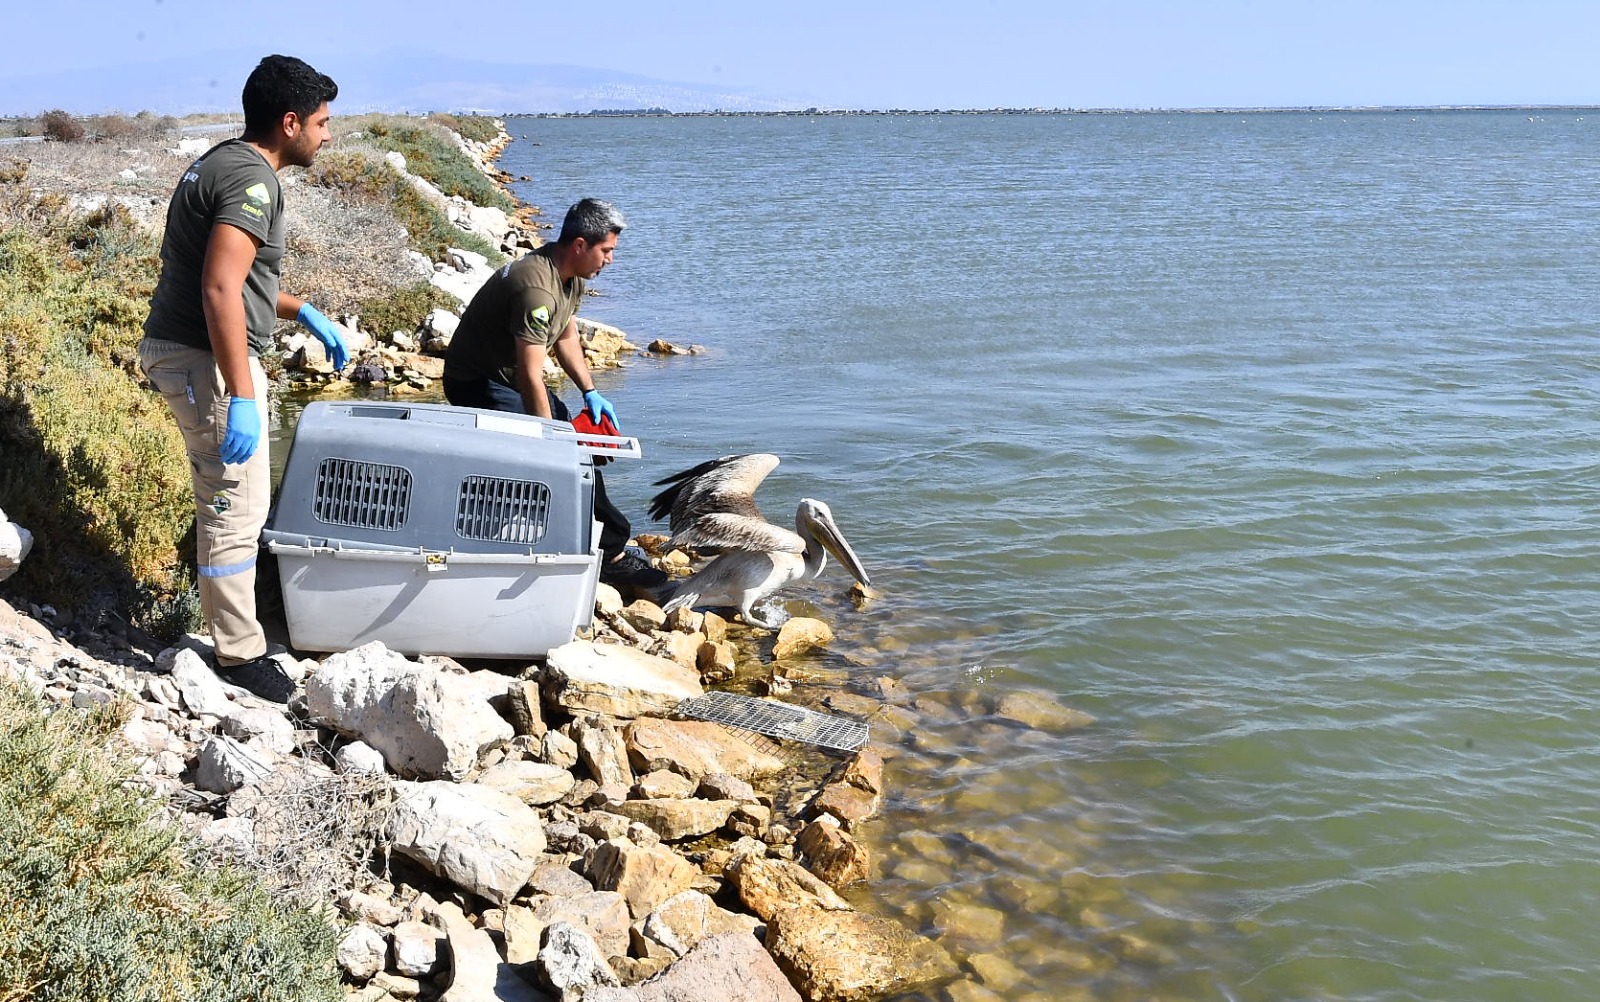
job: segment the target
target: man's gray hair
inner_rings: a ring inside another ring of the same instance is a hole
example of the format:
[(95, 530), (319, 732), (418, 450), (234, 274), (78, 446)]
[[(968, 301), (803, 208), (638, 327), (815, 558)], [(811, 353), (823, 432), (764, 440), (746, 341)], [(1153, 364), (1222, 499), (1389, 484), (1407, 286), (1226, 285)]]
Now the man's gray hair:
[(603, 242), (611, 233), (621, 234), (626, 225), (623, 215), (616, 207), (607, 202), (591, 198), (585, 198), (573, 205), (566, 214), (558, 240), (562, 244), (567, 244), (580, 237), (592, 244)]

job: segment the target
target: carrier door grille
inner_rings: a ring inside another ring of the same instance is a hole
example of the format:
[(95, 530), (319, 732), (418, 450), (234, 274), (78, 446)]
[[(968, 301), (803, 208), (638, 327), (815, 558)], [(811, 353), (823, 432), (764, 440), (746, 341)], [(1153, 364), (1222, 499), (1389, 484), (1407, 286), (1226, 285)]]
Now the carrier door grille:
[(546, 533), (549, 507), (549, 488), (538, 482), (477, 476), (463, 478), (458, 498), (456, 525), (457, 534), (466, 539), (535, 544)]
[(313, 507), (314, 517), (325, 523), (394, 532), (404, 526), (408, 514), (412, 479), (410, 472), (403, 467), (368, 463), (336, 458), (325, 458), (319, 463)]

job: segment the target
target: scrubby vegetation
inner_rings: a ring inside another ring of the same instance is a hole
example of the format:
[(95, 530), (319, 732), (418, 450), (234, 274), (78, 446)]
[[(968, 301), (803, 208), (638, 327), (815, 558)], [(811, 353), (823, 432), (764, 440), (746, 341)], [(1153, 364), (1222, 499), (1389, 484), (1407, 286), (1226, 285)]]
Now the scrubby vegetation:
[(387, 206), (406, 229), (410, 246), (433, 260), (442, 260), (449, 248), (458, 247), (482, 253), (492, 262), (504, 261), (503, 255), (487, 241), (452, 224), (443, 210), (414, 187), (392, 166), (380, 157), (357, 149), (337, 149), (322, 153), (308, 171), (308, 177), (316, 184), (337, 189), (354, 201)]
[(41, 117), (41, 130), (46, 139), (64, 142), (74, 142), (82, 140), (85, 136), (85, 129), (72, 115), (60, 109), (47, 112)]
[[(158, 251), (168, 196), (192, 153), (177, 154), (173, 120), (145, 113), (78, 118), (88, 141), (35, 143), (0, 156), (0, 508), (35, 534), (35, 552), (3, 590), (81, 614), (114, 609), (160, 639), (197, 627), (192, 560), (193, 500), (182, 442), (162, 401), (143, 387), (135, 352), (159, 269)], [(407, 257), (408, 247), (437, 262), (451, 246), (476, 251), (497, 264), (505, 259), (489, 242), (452, 224), (437, 200), (430, 200), (382, 158), (384, 149), (400, 149), (412, 170), (479, 203), (510, 204), (438, 125), (396, 116), (372, 115), (336, 120), (351, 130), (307, 172), (285, 171), (290, 216), (283, 287), (314, 302), (329, 315), (360, 314), (368, 332), (410, 331), (436, 306), (458, 307), (453, 297), (425, 285)], [(13, 129), (40, 136), (48, 116), (12, 123)], [(480, 133), (493, 122), (466, 117), (456, 121)]]
[(382, 334), (397, 330), (408, 332), (414, 330), (428, 313), (437, 308), (455, 309), (459, 303), (454, 296), (426, 282), (420, 282), (364, 301), (358, 306), (363, 328)]
[(193, 523), (193, 500), (182, 442), (161, 401), (138, 384), (136, 348), (159, 268), (155, 238), (117, 207), (79, 217), (57, 199), (25, 201), (11, 191), (0, 217), (0, 493), (7, 515), (32, 529), (37, 549), (11, 585), (20, 591), (79, 607), (90, 605), (128, 609), (148, 626), (188, 625), (151, 622), (188, 584), (178, 544)]
[(515, 202), (489, 179), (455, 143), (435, 129), (407, 123), (401, 119), (375, 121), (368, 126), (367, 135), (370, 141), (381, 149), (399, 152), (406, 158), (408, 171), (427, 178), (445, 194), (461, 196), (479, 205), (497, 207), (508, 212), (515, 210)]
[(316, 914), (279, 905), (261, 886), (242, 874), (190, 865), (175, 829), (160, 822), (153, 806), (124, 785), (131, 769), (102, 750), (123, 721), (115, 707), (96, 710), (48, 709), (32, 693), (13, 682), (0, 680), (0, 1002), (332, 1002), (343, 997), (334, 957), (336, 930)]
[(455, 115), (447, 113), (434, 113), (429, 116), (428, 120), (453, 131), (472, 142), (486, 143), (495, 139), (500, 133), (500, 126), (494, 118), (478, 115)]

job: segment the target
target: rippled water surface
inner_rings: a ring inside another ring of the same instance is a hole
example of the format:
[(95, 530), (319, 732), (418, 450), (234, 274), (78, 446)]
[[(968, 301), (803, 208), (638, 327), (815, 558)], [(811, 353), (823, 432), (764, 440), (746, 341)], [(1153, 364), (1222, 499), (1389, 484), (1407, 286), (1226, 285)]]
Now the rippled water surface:
[[(1519, 1000), (1600, 997), (1594, 921), (1600, 914), (1600, 734), (1595, 317), (1600, 278), (1600, 112), (1422, 114), (515, 120), (503, 165), (552, 219), (583, 194), (615, 200), (631, 222), (587, 312), (634, 335), (707, 345), (706, 357), (639, 362), (599, 380), (648, 457), (610, 478), (619, 501), (641, 519), (651, 480), (718, 454), (770, 450), (785, 460), (759, 495), (775, 522), (804, 494), (829, 501), (883, 594), (860, 612), (845, 602), (842, 570), (797, 594), (819, 606), (839, 634), (831, 658), (861, 691), (878, 675), (903, 681), (906, 701), (874, 726), (891, 751), (892, 799), (867, 834), (882, 866), (873, 892), (888, 910), (948, 944), (976, 982), (939, 999)], [(1015, 729), (989, 714), (995, 698), (1019, 690), (1046, 692), (1098, 719), (1066, 734)]]

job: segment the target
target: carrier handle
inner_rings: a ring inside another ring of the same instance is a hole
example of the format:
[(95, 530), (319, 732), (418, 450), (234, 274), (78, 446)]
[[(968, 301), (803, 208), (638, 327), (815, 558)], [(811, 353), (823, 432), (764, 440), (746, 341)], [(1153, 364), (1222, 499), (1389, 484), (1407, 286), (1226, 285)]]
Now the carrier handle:
[(564, 429), (547, 427), (545, 431), (546, 437), (555, 440), (573, 442), (579, 450), (593, 457), (642, 459), (642, 451), (638, 438), (630, 436), (614, 436), (578, 431), (569, 427)]

